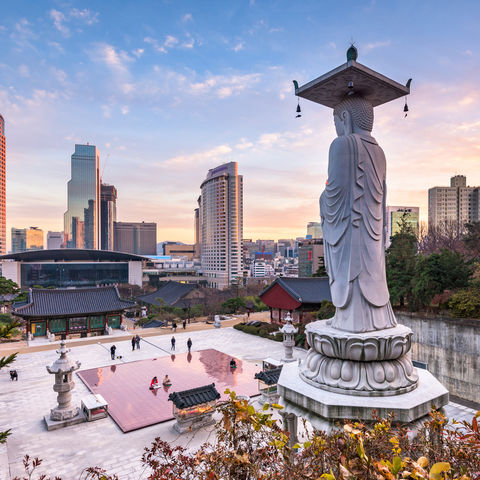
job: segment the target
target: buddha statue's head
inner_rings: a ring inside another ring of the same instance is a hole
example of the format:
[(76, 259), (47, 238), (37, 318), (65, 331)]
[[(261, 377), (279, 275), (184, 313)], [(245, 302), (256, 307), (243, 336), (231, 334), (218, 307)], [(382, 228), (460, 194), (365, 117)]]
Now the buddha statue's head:
[(353, 94), (347, 97), (335, 107), (333, 112), (335, 125), (338, 136), (344, 135), (348, 135), (352, 133), (360, 133), (369, 134), (373, 128), (374, 113), (372, 104), (362, 97), (363, 96)]

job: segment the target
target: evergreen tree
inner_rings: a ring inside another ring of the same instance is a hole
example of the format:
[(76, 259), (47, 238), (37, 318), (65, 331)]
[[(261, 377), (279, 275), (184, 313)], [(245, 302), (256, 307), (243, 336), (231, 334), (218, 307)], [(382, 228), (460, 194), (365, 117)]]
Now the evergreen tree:
[(412, 284), (415, 274), (415, 269), (417, 254), (417, 239), (412, 227), (408, 220), (408, 214), (405, 212), (398, 223), (399, 231), (391, 237), (391, 244), (386, 253), (386, 265), (387, 283), (389, 288), (391, 303), (405, 306), (405, 301), (411, 299), (412, 289)]

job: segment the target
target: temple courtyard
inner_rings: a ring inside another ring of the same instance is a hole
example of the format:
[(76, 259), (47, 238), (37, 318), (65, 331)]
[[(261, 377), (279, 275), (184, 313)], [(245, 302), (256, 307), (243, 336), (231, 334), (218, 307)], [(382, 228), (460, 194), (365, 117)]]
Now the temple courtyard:
[[(67, 343), (70, 358), (81, 362), (81, 367), (74, 375), (73, 402), (80, 407), (81, 398), (91, 393), (85, 383), (79, 378), (79, 373), (94, 392), (98, 391), (110, 402), (111, 417), (67, 427), (59, 430), (47, 431), (43, 418), (56, 404), (56, 394), (52, 388), (54, 378), (45, 369), (59, 357), (55, 350), (19, 354), (14, 366), (19, 374), (18, 382), (10, 381), (8, 368), (0, 370), (0, 430), (11, 428), (12, 434), (5, 445), (0, 445), (0, 480), (9, 480), (23, 473), (22, 460), (25, 454), (44, 459), (39, 471), (60, 476), (65, 480), (81, 478), (82, 471), (89, 466), (98, 466), (118, 475), (120, 479), (141, 479), (147, 476), (141, 463), (142, 449), (158, 437), (172, 444), (194, 449), (207, 440), (213, 441), (214, 427), (209, 427), (179, 435), (173, 427), (171, 402), (165, 402), (166, 393), (162, 388), (155, 396), (147, 387), (153, 373), (161, 380), (167, 373), (173, 382), (170, 392), (214, 382), (222, 395), (226, 385), (250, 396), (256, 392), (256, 381), (252, 379), (254, 373), (261, 370), (263, 358), (281, 359), (284, 351), (281, 343), (243, 333), (232, 328), (212, 329), (180, 332), (175, 333), (176, 351), (172, 352), (170, 346), (171, 335), (146, 336), (139, 350), (132, 351), (130, 342), (112, 339), (120, 359), (111, 360), (109, 349), (112, 343), (96, 343), (76, 346), (74, 341)], [(475, 411), (451, 402), (445, 409), (448, 416), (457, 420), (470, 419)], [(231, 372), (227, 365), (230, 357), (235, 357), (239, 365), (238, 372)], [(147, 422), (149, 426), (142, 427), (143, 418), (151, 415), (152, 408), (158, 412)], [(188, 355), (187, 340), (190, 336), (193, 341), (192, 354)], [(304, 358), (305, 352), (295, 348), (295, 358)], [(258, 397), (253, 397), (256, 407)], [(125, 433), (120, 428), (123, 422)]]

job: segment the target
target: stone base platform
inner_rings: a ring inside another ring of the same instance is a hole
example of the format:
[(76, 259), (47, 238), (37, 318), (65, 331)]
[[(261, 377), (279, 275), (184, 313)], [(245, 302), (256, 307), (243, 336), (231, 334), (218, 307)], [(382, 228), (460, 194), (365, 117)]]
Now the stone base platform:
[(44, 420), (48, 431), (54, 430), (81, 423), (86, 422), (86, 417), (80, 409), (79, 413), (74, 417), (67, 420), (63, 420), (57, 421), (51, 420), (50, 415), (45, 415)]
[(418, 386), (415, 390), (399, 395), (383, 397), (370, 397), (341, 394), (324, 390), (313, 386), (302, 380), (299, 375), (299, 369), (297, 364), (284, 364), (278, 383), (278, 394), (287, 401), (323, 418), (331, 420), (342, 419), (357, 419), (365, 421), (371, 420), (374, 410), (379, 417), (386, 417), (393, 411), (395, 421), (410, 423), (428, 414), (433, 406), (438, 409), (449, 403), (449, 392), (432, 374), (425, 370), (418, 369)]

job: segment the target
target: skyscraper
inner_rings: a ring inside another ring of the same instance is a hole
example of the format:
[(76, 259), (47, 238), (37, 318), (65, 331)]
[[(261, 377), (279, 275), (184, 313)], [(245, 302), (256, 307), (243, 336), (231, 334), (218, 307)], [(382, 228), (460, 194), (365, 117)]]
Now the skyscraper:
[(114, 222), (116, 222), (116, 208), (117, 190), (113, 185), (101, 184), (101, 250), (114, 250)]
[(135, 222), (114, 222), (114, 250), (119, 252), (136, 254), (139, 255), (156, 255), (157, 243), (157, 223)]
[(242, 266), (243, 212), (243, 177), (238, 174), (238, 166), (236, 162), (230, 162), (209, 170), (206, 178), (201, 185), (200, 219), (201, 227), (201, 262), (203, 273), (210, 287), (226, 289), (232, 282), (236, 282), (243, 275)]
[(318, 239), (323, 238), (323, 236), (322, 227), (320, 222), (309, 222), (307, 225), (307, 234), (306, 238), (309, 239)]
[(47, 248), (48, 250), (53, 249), (57, 249), (62, 248), (64, 237), (63, 232), (48, 231), (47, 234)]
[(71, 157), (71, 178), (67, 186), (67, 210), (64, 215), (64, 224), (65, 246), (71, 248), (100, 249), (100, 237), (100, 154), (95, 145), (80, 145), (76, 144), (74, 153)]
[(18, 253), (23, 251), (36, 250), (42, 250), (44, 247), (44, 238), (43, 231), (37, 227), (31, 227), (27, 229), (26, 228), (22, 229), (13, 228), (11, 229), (12, 241), (12, 253)]
[(6, 254), (6, 152), (5, 129), (4, 119), (0, 114), (0, 255)]
[(457, 175), (450, 178), (450, 187), (433, 187), (428, 190), (428, 218), (429, 228), (434, 227), (441, 228), (445, 227), (449, 224), (453, 224), (462, 232), (465, 223), (480, 220), (480, 186), (475, 186), (471, 187), (466, 185), (466, 177), (462, 175)]

